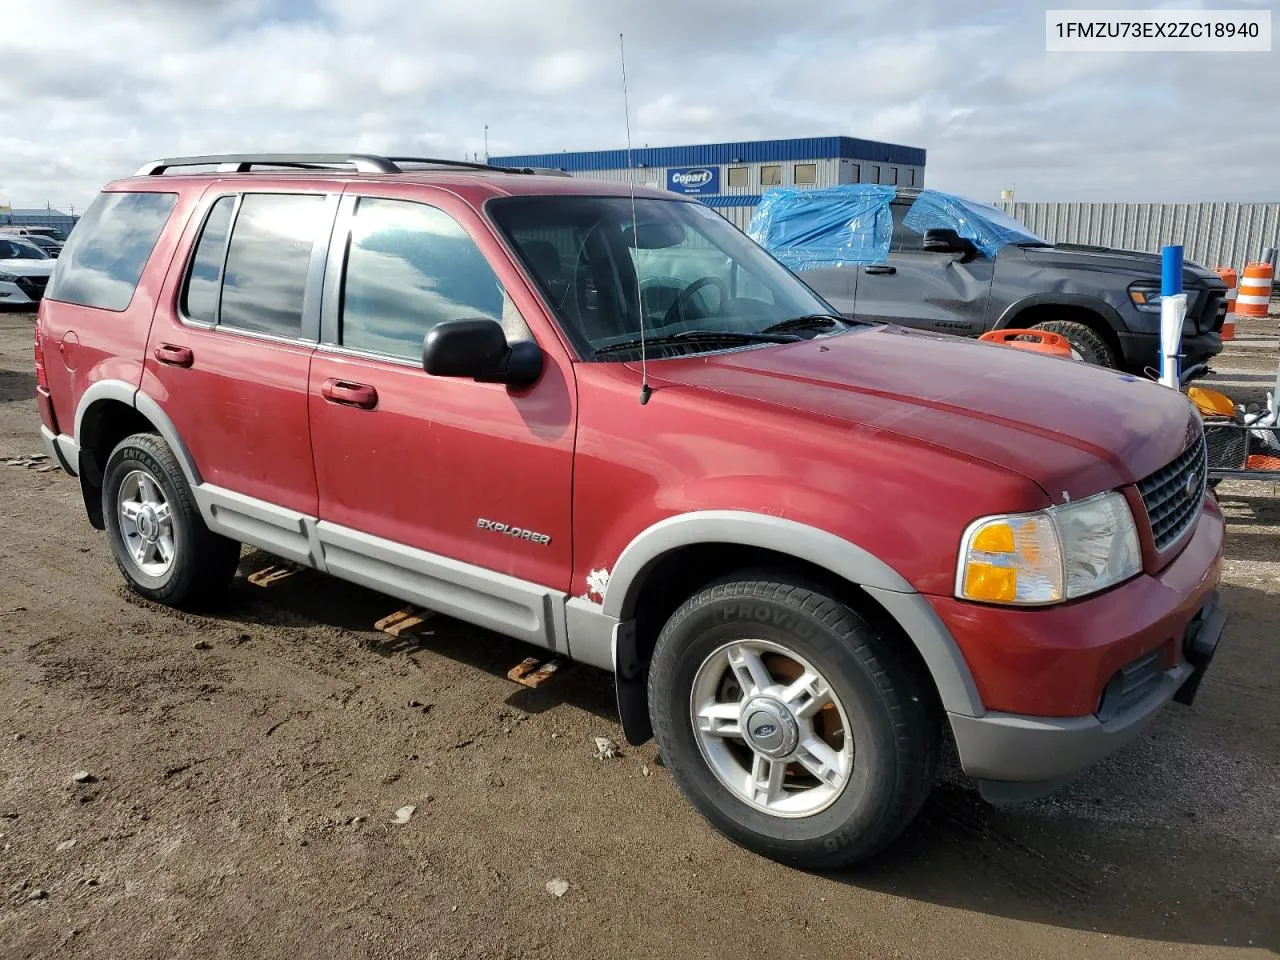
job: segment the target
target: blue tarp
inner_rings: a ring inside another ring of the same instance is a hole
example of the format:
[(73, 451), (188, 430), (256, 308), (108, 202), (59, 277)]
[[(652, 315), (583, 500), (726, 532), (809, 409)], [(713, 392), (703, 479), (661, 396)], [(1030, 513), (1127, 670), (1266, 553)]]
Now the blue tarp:
[(962, 237), (971, 240), (986, 257), (992, 258), (1003, 245), (1025, 241), (1044, 242), (1023, 225), (995, 207), (960, 197), (932, 190), (923, 190), (903, 219), (904, 226), (920, 234), (931, 228), (953, 228)]
[(763, 246), (788, 268), (797, 271), (816, 267), (881, 262), (888, 257), (893, 227), (889, 205), (896, 193), (894, 186), (856, 185), (856, 189), (841, 187), (807, 190), (781, 188), (765, 193), (747, 229), (748, 235)]
[[(869, 184), (853, 184), (814, 190), (784, 188), (766, 192), (746, 233), (792, 270), (859, 264), (882, 263), (889, 258), (893, 227), (890, 205), (896, 194), (895, 187)], [(1003, 244), (1042, 240), (996, 207), (933, 190), (922, 190), (904, 217), (903, 226), (921, 235), (930, 228), (950, 228), (973, 242), (984, 256), (993, 258)]]

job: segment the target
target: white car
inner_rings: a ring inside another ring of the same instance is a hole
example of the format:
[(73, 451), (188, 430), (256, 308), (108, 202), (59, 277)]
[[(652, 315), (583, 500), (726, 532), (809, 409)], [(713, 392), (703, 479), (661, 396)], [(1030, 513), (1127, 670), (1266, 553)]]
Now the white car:
[(0, 235), (0, 306), (34, 306), (42, 297), (56, 261), (50, 257), (38, 246), (19, 237)]

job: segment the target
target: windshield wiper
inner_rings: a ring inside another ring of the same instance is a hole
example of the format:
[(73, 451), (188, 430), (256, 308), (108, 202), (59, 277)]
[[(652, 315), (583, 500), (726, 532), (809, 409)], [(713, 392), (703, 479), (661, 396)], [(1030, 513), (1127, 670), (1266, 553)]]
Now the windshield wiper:
[[(703, 343), (735, 345), (758, 343), (787, 343), (799, 341), (800, 337), (769, 331), (751, 332), (705, 330), (687, 330), (679, 333), (661, 336), (651, 336), (643, 339), (644, 346), (660, 346), (676, 344), (685, 345), (693, 343)], [(597, 356), (621, 351), (639, 349), (643, 341), (639, 336), (630, 339), (596, 348), (594, 352)]]
[(796, 330), (825, 329), (834, 326), (851, 326), (854, 322), (842, 317), (830, 314), (812, 314), (789, 319), (775, 323), (764, 328), (761, 333), (770, 333)]

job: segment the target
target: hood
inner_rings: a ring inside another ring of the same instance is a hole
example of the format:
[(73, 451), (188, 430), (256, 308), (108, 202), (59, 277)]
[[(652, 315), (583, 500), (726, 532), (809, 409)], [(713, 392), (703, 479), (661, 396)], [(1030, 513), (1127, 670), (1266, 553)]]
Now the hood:
[(850, 456), (880, 433), (938, 448), (1022, 474), (1039, 485), (1055, 503), (1065, 494), (1074, 500), (1137, 481), (1168, 463), (1190, 443), (1198, 427), (1198, 416), (1184, 395), (1149, 381), (1077, 362), (967, 339), (882, 326), (801, 342), (649, 363), (650, 377), (789, 408), (849, 426)]
[(46, 277), (50, 276), (55, 265), (56, 261), (52, 259), (43, 260), (37, 259), (0, 259), (0, 272), (25, 277)]
[[(1162, 273), (1162, 262), (1160, 254), (1095, 246), (1072, 244), (1058, 244), (1050, 246), (1021, 248), (1031, 263), (1060, 268), (1075, 268), (1122, 273), (1133, 279), (1150, 278), (1158, 282)], [(1183, 282), (1186, 287), (1225, 286), (1217, 274), (1197, 264), (1184, 261)]]

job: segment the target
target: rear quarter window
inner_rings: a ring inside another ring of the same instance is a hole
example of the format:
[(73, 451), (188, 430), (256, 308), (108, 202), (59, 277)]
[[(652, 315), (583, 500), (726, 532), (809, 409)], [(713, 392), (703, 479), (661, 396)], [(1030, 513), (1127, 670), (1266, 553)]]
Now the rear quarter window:
[(56, 301), (119, 312), (128, 307), (149, 257), (176, 204), (177, 194), (149, 192), (110, 192), (99, 194), (74, 229), (58, 260), (46, 297)]

